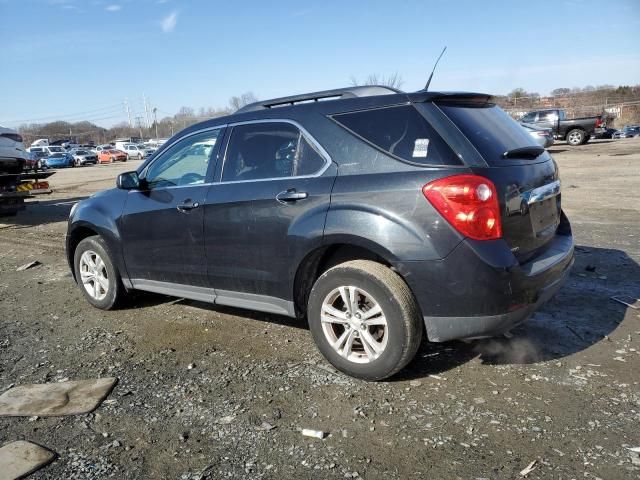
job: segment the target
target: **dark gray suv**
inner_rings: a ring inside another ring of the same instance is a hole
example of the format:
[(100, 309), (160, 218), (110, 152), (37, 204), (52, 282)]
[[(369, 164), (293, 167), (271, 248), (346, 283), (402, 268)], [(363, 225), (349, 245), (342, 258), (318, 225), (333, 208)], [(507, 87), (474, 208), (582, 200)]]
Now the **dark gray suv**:
[(514, 327), (555, 294), (567, 277), (573, 261), (573, 242), (570, 225), (562, 210), (557, 164), (523, 129), (484, 94), (426, 92), (406, 93), (384, 87), (355, 87), (270, 100), (249, 105), (234, 114), (200, 123), (177, 134), (135, 171), (119, 175), (116, 188), (77, 203), (71, 211), (66, 242), (68, 260), (77, 283), (91, 305), (104, 309), (115, 308), (131, 290), (141, 290), (306, 319), (317, 346), (330, 363), (347, 374), (370, 380), (384, 379), (399, 371), (414, 357), (424, 333), (433, 342), (494, 336)]

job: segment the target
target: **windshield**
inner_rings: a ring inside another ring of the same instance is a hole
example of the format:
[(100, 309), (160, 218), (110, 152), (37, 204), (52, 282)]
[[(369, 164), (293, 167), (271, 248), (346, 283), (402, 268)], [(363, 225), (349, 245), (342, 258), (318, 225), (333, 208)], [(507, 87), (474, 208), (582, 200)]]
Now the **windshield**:
[(50, 156), (52, 158), (63, 158), (65, 155), (61, 153), (55, 153)]
[(64, 152), (65, 150), (61, 147), (54, 146), (50, 146), (49, 148), (50, 152)]
[(90, 153), (85, 150), (77, 150), (76, 153), (78, 155), (87, 155)]
[(532, 146), (537, 147), (538, 145), (526, 131), (502, 109), (493, 104), (483, 105), (475, 105), (460, 103), (438, 103), (438, 105), (475, 147), (491, 166), (501, 160), (504, 153), (513, 149)]

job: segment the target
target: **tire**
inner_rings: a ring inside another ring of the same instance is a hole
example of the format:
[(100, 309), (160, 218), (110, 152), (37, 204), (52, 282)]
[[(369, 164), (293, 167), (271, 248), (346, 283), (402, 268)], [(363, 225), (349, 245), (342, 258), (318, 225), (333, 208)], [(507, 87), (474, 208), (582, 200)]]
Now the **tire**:
[[(114, 264), (103, 239), (99, 236), (92, 236), (84, 239), (78, 244), (74, 253), (74, 269), (76, 281), (87, 301), (94, 307), (104, 310), (110, 310), (116, 308), (126, 298), (127, 293), (123, 285), (118, 271)], [(87, 271), (83, 263), (83, 255), (86, 253), (98, 267), (96, 270), (102, 279), (107, 281), (107, 285), (104, 289), (104, 283), (94, 280), (86, 285), (83, 281), (82, 273)], [(97, 291), (94, 286), (97, 282), (99, 286)], [(103, 268), (98, 260), (102, 260)], [(88, 293), (91, 289), (94, 293), (92, 294)], [(95, 254), (98, 258), (94, 257)]]
[(586, 144), (590, 141), (591, 137), (589, 135), (585, 135), (585, 138), (581, 145), (585, 145)]
[(567, 143), (571, 146), (578, 146), (583, 144), (586, 136), (584, 131), (576, 128), (569, 131), (566, 135), (566, 139)]
[[(408, 364), (414, 357), (422, 339), (423, 323), (419, 308), (411, 291), (401, 277), (384, 265), (368, 260), (356, 260), (340, 264), (326, 271), (316, 280), (309, 297), (307, 314), (311, 333), (318, 348), (325, 358), (339, 370), (350, 376), (370, 381), (378, 381), (392, 376)], [(346, 306), (342, 298), (350, 298), (355, 288), (357, 307), (350, 320), (341, 320), (354, 310)], [(381, 311), (367, 320), (359, 320), (376, 307), (376, 303)], [(345, 337), (344, 348), (334, 348), (331, 343)], [(333, 306), (333, 312), (340, 314), (339, 318), (323, 310), (328, 306)], [(362, 325), (365, 322), (383, 322), (387, 324)], [(342, 326), (351, 320), (356, 325)], [(321, 317), (329, 318), (333, 321), (323, 321)]]

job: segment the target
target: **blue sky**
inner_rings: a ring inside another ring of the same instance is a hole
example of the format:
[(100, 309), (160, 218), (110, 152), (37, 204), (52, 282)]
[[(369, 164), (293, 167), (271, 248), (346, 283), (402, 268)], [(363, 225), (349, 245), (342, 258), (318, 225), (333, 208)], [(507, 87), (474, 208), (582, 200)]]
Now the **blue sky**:
[(640, 0), (617, 0), (611, 4), (600, 0), (506, 1), (304, 1), (53, 0), (0, 0), (0, 44), (2, 50), (0, 124), (15, 126), (23, 121), (76, 120), (88, 119), (106, 127), (126, 119), (123, 102), (128, 97), (134, 116), (143, 112), (142, 94), (160, 111), (159, 116), (175, 113), (182, 105), (196, 108), (225, 106), (230, 96), (252, 91), (261, 99), (349, 85), (351, 78), (364, 79), (370, 73), (401, 74), (405, 91), (423, 88), (434, 61), (444, 45), (449, 46), (432, 83), (431, 90), (469, 90), (503, 94), (517, 87), (545, 94), (557, 87), (640, 83)]

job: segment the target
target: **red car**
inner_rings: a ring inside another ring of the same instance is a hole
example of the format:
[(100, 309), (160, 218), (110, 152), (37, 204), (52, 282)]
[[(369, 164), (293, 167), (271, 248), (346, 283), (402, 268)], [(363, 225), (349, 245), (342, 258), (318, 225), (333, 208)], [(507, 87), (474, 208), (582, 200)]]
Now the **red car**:
[(116, 161), (120, 161), (124, 162), (127, 161), (127, 154), (119, 150), (113, 149), (108, 150), (102, 150), (98, 155), (98, 164), (108, 163), (112, 163)]

